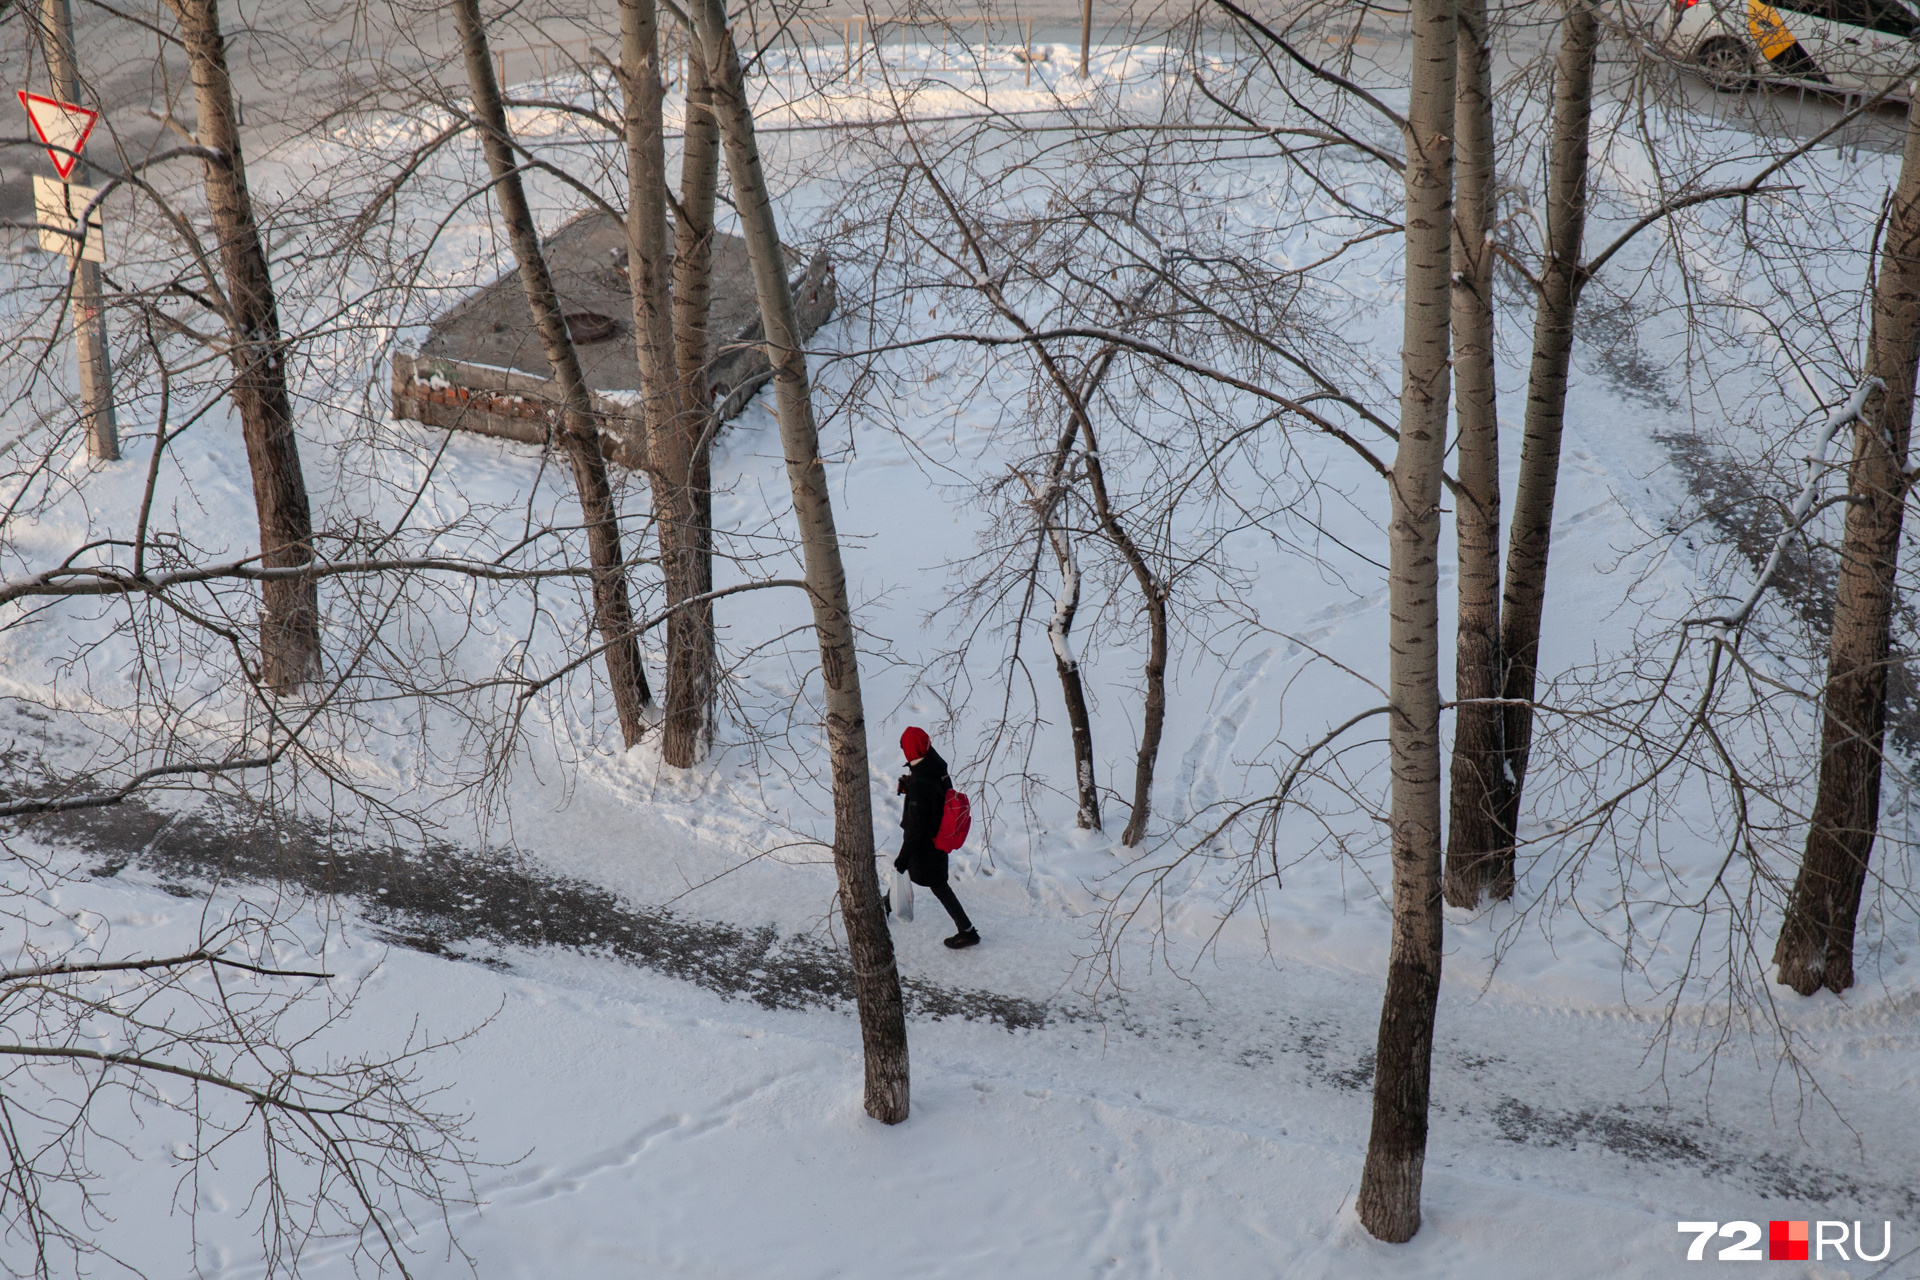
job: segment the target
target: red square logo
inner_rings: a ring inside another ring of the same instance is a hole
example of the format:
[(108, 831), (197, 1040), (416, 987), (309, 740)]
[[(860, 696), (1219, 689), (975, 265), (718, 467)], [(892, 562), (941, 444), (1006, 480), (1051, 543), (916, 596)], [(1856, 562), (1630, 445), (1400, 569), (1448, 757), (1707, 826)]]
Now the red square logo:
[(1769, 1222), (1769, 1260), (1802, 1261), (1809, 1259), (1809, 1223), (1805, 1221), (1776, 1221)]

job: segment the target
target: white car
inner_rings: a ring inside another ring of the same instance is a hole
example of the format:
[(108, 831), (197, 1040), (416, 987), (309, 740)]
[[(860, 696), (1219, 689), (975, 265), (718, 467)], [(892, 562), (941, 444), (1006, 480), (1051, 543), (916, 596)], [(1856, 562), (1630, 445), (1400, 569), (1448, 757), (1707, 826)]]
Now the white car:
[(1920, 12), (1903, 0), (1713, 0), (1674, 0), (1673, 15), (1664, 43), (1673, 54), (1694, 65), (1709, 83), (1725, 91), (1742, 90), (1762, 80), (1792, 82), (1872, 95), (1891, 88), (1893, 98), (1908, 99), (1908, 87), (1920, 67)]

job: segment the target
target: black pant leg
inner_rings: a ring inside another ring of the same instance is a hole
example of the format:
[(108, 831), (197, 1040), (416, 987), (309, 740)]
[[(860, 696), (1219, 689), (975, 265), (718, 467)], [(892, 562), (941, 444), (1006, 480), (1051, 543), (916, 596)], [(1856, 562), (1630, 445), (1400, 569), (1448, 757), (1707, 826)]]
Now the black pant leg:
[(927, 886), (941, 904), (949, 913), (960, 933), (974, 928), (954, 892), (944, 878)]

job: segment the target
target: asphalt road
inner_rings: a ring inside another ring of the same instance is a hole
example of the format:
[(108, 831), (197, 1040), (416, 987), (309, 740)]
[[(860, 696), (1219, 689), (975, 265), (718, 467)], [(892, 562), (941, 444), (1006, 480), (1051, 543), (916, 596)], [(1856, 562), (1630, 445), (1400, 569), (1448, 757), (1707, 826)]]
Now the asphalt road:
[[(308, 127), (326, 113), (405, 101), (409, 83), (458, 84), (450, 21), (441, 7), (428, 3), (366, 3), (353, 0), (258, 0), (226, 8), (230, 60), (253, 151)], [(178, 141), (155, 116), (168, 113), (189, 130), (194, 118), (184, 55), (162, 35), (174, 26), (159, 0), (73, 0), (84, 97), (107, 115), (88, 152), (103, 166), (125, 167)], [(1029, 0), (988, 17), (977, 7), (942, 10), (870, 6), (859, 0), (821, 0), (801, 10), (788, 29), (807, 40), (837, 46), (862, 32), (888, 45), (910, 28), (891, 15), (899, 13), (932, 40), (943, 22), (954, 38), (980, 39), (1064, 45), (1069, 59), (1081, 36), (1079, 0)], [(1303, 43), (1366, 84), (1390, 85), (1403, 80), (1409, 60), (1404, 17), (1369, 10), (1356, 22), (1351, 4), (1331, 10), (1289, 1), (1256, 7), (1273, 25), (1301, 32)], [(596, 46), (611, 53), (616, 10), (605, 0), (533, 0), (501, 11), (495, 45), (506, 52), (509, 81), (524, 80)], [(1803, 139), (1829, 126), (1843, 108), (1839, 101), (1796, 91), (1717, 95), (1694, 76), (1661, 70), (1661, 87), (1695, 110), (1765, 136)], [(1182, 0), (1118, 5), (1102, 0), (1094, 5), (1092, 39), (1097, 46), (1163, 38), (1195, 12)], [(8, 10), (0, 34), (0, 83), (45, 92), (47, 85), (29, 5)], [(1515, 18), (1495, 39), (1501, 76), (1511, 77), (1551, 56), (1553, 24)], [(52, 171), (36, 147), (0, 148), (0, 218), (31, 217), (29, 173)], [(1842, 144), (1892, 152), (1899, 150), (1904, 113), (1894, 106), (1849, 131)], [(1615, 8), (1614, 19), (1645, 28), (1659, 24), (1665, 3), (1642, 4)], [(1202, 9), (1203, 40), (1217, 45), (1229, 37), (1215, 10)], [(757, 0), (742, 18), (755, 31), (772, 26), (773, 5)], [(25, 120), (11, 103), (16, 127), (0, 136), (26, 138)], [(1625, 43), (1615, 40), (1608, 52), (1625, 57)]]

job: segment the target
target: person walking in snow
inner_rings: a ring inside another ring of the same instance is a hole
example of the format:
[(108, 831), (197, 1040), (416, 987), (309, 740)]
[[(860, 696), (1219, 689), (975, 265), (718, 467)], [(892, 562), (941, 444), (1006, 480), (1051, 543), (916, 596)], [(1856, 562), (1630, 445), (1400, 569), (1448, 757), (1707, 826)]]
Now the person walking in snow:
[(902, 824), (904, 833), (901, 851), (894, 864), (896, 871), (905, 873), (914, 884), (928, 888), (951, 916), (958, 932), (943, 941), (948, 948), (958, 949), (977, 945), (981, 939), (948, 882), (948, 854), (934, 845), (940, 829), (948, 792), (953, 789), (946, 762), (932, 748), (929, 735), (922, 728), (910, 727), (902, 735), (901, 744), (910, 772), (899, 780), (896, 791), (905, 797)]

